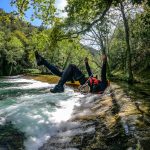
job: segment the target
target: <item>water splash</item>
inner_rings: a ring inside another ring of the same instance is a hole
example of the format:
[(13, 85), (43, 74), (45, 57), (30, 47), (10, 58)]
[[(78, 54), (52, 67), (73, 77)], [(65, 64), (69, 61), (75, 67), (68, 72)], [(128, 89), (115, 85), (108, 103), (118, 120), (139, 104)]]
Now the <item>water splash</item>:
[[(71, 116), (71, 114), (75, 105), (79, 105), (78, 101), (83, 95), (78, 94), (76, 93), (71, 89), (67, 87), (64, 93), (62, 93), (54, 94), (49, 92), (49, 88), (55, 86), (47, 83), (43, 83), (39, 81), (29, 80), (31, 79), (17, 78), (12, 78), (10, 79), (6, 79), (1, 82), (6, 83), (23, 83), (19, 86), (14, 86), (17, 84), (12, 84), (12, 85), (1, 90), (5, 90), (9, 92), (9, 89), (13, 90), (18, 89), (25, 92), (19, 96), (13, 97), (10, 96), (0, 101), (0, 118), (1, 116), (0, 122), (2, 125), (6, 121), (10, 121), (16, 127), (21, 131), (25, 133), (27, 139), (24, 143), (25, 146), (27, 150), (36, 150), (46, 142), (46, 140), (56, 133), (59, 130), (60, 126), (59, 124), (64, 121), (68, 120)], [(38, 91), (33, 93), (27, 92), (33, 90), (37, 90)], [(43, 89), (43, 92), (39, 92), (38, 89)], [(24, 91), (27, 90), (28, 88), (28, 91)]]

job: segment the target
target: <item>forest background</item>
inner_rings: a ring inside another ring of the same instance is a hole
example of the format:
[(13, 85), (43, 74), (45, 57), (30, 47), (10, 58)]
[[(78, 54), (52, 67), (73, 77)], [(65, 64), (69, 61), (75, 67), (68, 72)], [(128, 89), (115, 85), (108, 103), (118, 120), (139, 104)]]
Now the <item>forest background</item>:
[[(84, 56), (89, 58), (91, 67), (94, 73), (98, 75), (100, 74), (101, 64), (100, 55), (104, 53), (108, 55), (108, 77), (111, 79), (119, 79), (127, 81), (131, 83), (135, 81), (150, 83), (150, 4), (148, 0), (142, 1), (137, 0), (133, 1), (113, 0), (105, 1), (107, 0), (67, 0), (67, 5), (63, 11), (56, 9), (54, 0), (38, 0), (34, 1), (30, 0), (12, 0), (11, 5), (16, 5), (16, 12), (8, 13), (1, 9), (0, 12), (0, 76), (9, 75), (13, 75), (25, 73), (50, 73), (43, 67), (38, 67), (35, 61), (34, 52), (37, 51), (51, 63), (56, 65), (63, 70), (68, 64), (73, 63), (75, 64), (86, 73), (84, 63)], [(32, 21), (36, 18), (40, 19), (42, 22), (41, 26), (34, 26), (29, 22), (27, 22), (24, 18), (26, 11), (31, 8), (32, 6), (33, 12), (31, 19)], [(68, 14), (64, 17), (60, 15), (62, 12)]]

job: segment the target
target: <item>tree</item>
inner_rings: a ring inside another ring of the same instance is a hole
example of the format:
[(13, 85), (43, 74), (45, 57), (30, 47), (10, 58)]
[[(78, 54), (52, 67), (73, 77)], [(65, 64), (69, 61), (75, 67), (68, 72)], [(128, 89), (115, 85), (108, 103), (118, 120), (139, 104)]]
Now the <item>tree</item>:
[(150, 25), (150, 7), (144, 3), (143, 5), (143, 9), (141, 13), (136, 14), (135, 18), (134, 19), (130, 19), (131, 37), (132, 47), (133, 65), (133, 69), (139, 72), (145, 71), (148, 70), (148, 69), (150, 65), (150, 48), (149, 50), (150, 44), (150, 29), (149, 31)]
[[(68, 4), (65, 10), (68, 14), (67, 18), (63, 19), (58, 17), (56, 14), (56, 9), (54, 6), (55, 0), (39, 0), (35, 1), (27, 0), (12, 0), (12, 3), (16, 5), (19, 13), (23, 16), (29, 8), (33, 9), (33, 17), (37, 17), (43, 20), (42, 29), (33, 29), (30, 24), (30, 28), (33, 30), (29, 30), (25, 23), (23, 21), (20, 25), (26, 27), (20, 33), (16, 30), (22, 30), (17, 28), (9, 31), (6, 27), (7, 32), (13, 32), (18, 39), (20, 40), (24, 47), (25, 53), (28, 47), (29, 55), (32, 61), (31, 63), (34, 64), (33, 59), (33, 53), (36, 49), (51, 62), (57, 64), (63, 68), (69, 63), (73, 61), (80, 66), (80, 62), (82, 60), (83, 56), (88, 55), (83, 49), (80, 43), (81, 35), (88, 34), (92, 37), (91, 41), (97, 41), (93, 44), (98, 44), (103, 52), (109, 51), (109, 47), (113, 48), (112, 52), (108, 52), (113, 55), (110, 58), (111, 62), (121, 67), (118, 68), (125, 70), (124, 66), (126, 59), (128, 63), (127, 67), (128, 71), (129, 79), (131, 81), (133, 77), (131, 67), (131, 56), (133, 53), (131, 42), (135, 40), (130, 41), (130, 30), (129, 32), (130, 24), (130, 19), (132, 23), (133, 18), (126, 14), (126, 10), (124, 7), (124, 0), (120, 1), (116, 0), (86, 0), (88, 1), (80, 0), (67, 0)], [(118, 9), (119, 4), (121, 9), (124, 22), (124, 30), (122, 30), (123, 25), (122, 20), (117, 24), (115, 32), (121, 30), (123, 36), (127, 37), (123, 39), (119, 33), (113, 34), (114, 29), (111, 27), (110, 19), (114, 23), (111, 17), (115, 15), (115, 11), (109, 12), (111, 10)], [(11, 26), (13, 21), (12, 16), (8, 21)], [(83, 55), (82, 58), (75, 52), (78, 52)], [(118, 64), (115, 63), (117, 57), (119, 57)], [(25, 37), (29, 38), (29, 42), (26, 42)], [(49, 29), (44, 26), (45, 24), (49, 25)], [(73, 56), (74, 52), (76, 54), (75, 60)], [(7, 37), (5, 41), (10, 41)], [(139, 0), (134, 0), (134, 4), (136, 2)], [(127, 60), (125, 57), (127, 52)], [(122, 51), (125, 49), (128, 51)], [(17, 19), (15, 21), (19, 22)], [(111, 68), (116, 68), (115, 66)], [(76, 59), (80, 60), (79, 62)], [(110, 20), (107, 22), (106, 20)], [(145, 31), (140, 33), (144, 33)], [(127, 48), (125, 48), (126, 44)]]
[(5, 39), (4, 41), (5, 33), (1, 31), (0, 32), (0, 66), (1, 70), (0, 71), (0, 75), (3, 75), (3, 68), (4, 70), (3, 65), (4, 58), (5, 50), (5, 41), (4, 43)]
[[(98, 49), (99, 53), (100, 54), (104, 54), (108, 55), (109, 58), (109, 53), (108, 38), (108, 34), (110, 34), (110, 25), (108, 17), (104, 17), (106, 18), (102, 21), (104, 22), (97, 23), (92, 27), (91, 28), (89, 32), (85, 32), (87, 33), (81, 37), (85, 40), (82, 42), (87, 41), (88, 41), (87, 43), (94, 48)], [(99, 59), (99, 55), (97, 59), (97, 57), (94, 57), (93, 61), (99, 68), (100, 71), (100, 65), (101, 63)], [(112, 75), (111, 74), (110, 69), (108, 62), (107, 63), (108, 68), (107, 71), (108, 76)]]
[(19, 62), (17, 61), (21, 60), (22, 57), (24, 52), (24, 48), (22, 43), (17, 37), (12, 34), (11, 34), (7, 42), (6, 43), (6, 58), (8, 66), (6, 66), (10, 69), (8, 69), (9, 71), (9, 75), (11, 75), (13, 69), (15, 70), (16, 68), (15, 67)]
[(31, 20), (34, 20), (36, 18), (41, 19), (45, 25), (46, 24), (49, 23), (49, 24), (53, 23), (54, 18), (56, 10), (55, 5), (54, 7), (55, 0), (38, 0), (34, 1), (30, 0), (11, 0), (11, 5), (15, 5), (17, 9), (17, 13), (16, 11), (15, 14), (20, 15), (20, 16), (22, 19), (25, 14), (25, 13), (28, 9), (32, 9), (33, 14), (31, 16)]
[(22, 63), (22, 65), (26, 66), (26, 67), (30, 65), (29, 60), (29, 40), (28, 40), (26, 35), (22, 32), (18, 30), (16, 30), (13, 32), (16, 37), (20, 40), (24, 47), (24, 53)]
[[(65, 23), (70, 27), (71, 27), (71, 30), (68, 32), (71, 32), (75, 30), (77, 34), (84, 33), (87, 31), (89, 31), (90, 28), (98, 22), (102, 21), (104, 17), (108, 11), (110, 9), (111, 5), (115, 5), (119, 4), (119, 1), (117, 0), (71, 0), (67, 0), (68, 5), (67, 6), (65, 10), (68, 14), (68, 17)], [(55, 19), (57, 18), (57, 10), (54, 5), (55, 4), (55, 0), (38, 0), (34, 1), (30, 0), (11, 0), (11, 4), (16, 6), (17, 8), (18, 13), (23, 17), (28, 9), (32, 8), (33, 10), (32, 18), (30, 19), (38, 18), (42, 20), (44, 24), (53, 25), (55, 25), (52, 23), (55, 23)], [(142, 0), (141, 1), (137, 0), (134, 0), (131, 2), (136, 3), (141, 3)]]
[(128, 79), (129, 83), (132, 83), (133, 81), (133, 77), (131, 65), (131, 59), (132, 61), (131, 55), (130, 40), (130, 34), (128, 21), (126, 16), (125, 15), (123, 3), (120, 1), (120, 6), (123, 20), (124, 24), (125, 34), (126, 43), (127, 49), (126, 48), (127, 56), (127, 65), (128, 75)]
[(125, 74), (127, 69), (126, 68), (126, 46), (125, 37), (124, 26), (122, 22), (120, 22), (115, 29), (113, 35), (109, 40), (109, 46), (110, 50), (109, 55), (110, 55), (109, 59), (110, 67), (114, 72), (114, 70), (119, 71), (123, 71), (123, 74)]

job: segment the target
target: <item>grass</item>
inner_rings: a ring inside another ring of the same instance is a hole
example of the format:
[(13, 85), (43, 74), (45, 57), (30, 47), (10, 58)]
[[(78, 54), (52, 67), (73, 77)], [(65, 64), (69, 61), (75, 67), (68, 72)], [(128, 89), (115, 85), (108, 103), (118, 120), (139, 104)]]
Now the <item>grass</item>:
[(41, 71), (38, 69), (23, 69), (23, 73), (26, 74), (33, 74), (31, 75), (37, 74), (41, 74)]
[[(150, 84), (150, 72), (148, 69), (147, 71), (139, 72), (133, 72), (134, 82), (148, 84)], [(128, 75), (122, 71), (113, 71), (112, 74), (113, 75), (110, 80), (119, 80), (128, 82)]]

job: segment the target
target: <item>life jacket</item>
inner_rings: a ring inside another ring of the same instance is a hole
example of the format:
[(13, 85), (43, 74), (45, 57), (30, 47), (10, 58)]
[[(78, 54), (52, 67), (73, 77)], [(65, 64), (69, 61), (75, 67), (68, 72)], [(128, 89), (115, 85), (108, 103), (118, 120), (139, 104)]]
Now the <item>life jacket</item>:
[(95, 93), (104, 92), (104, 91), (107, 87), (108, 85), (109, 87), (110, 83), (108, 79), (106, 84), (104, 83), (100, 80), (94, 77), (90, 77), (88, 80), (88, 85), (89, 85), (91, 90), (89, 91)]
[(89, 86), (98, 85), (101, 81), (94, 77), (90, 77), (89, 80)]

